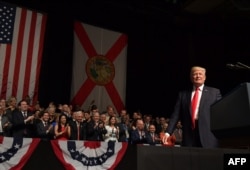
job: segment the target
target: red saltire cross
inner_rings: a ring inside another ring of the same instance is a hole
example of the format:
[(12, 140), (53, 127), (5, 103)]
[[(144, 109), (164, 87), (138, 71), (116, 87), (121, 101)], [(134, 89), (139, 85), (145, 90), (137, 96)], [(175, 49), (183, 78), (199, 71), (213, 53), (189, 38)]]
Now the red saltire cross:
[[(84, 28), (82, 24), (79, 22), (75, 22), (74, 27), (75, 32), (79, 38), (79, 40), (82, 46), (85, 50), (89, 58), (94, 57), (98, 55)], [(90, 78), (87, 78), (87, 79), (82, 85), (77, 93), (72, 100), (71, 104), (77, 104), (82, 105), (83, 103), (89, 95), (90, 93), (96, 85)], [(106, 55), (105, 55), (107, 59), (109, 59), (111, 63), (115, 60), (122, 50), (127, 44), (127, 36), (124, 34), (122, 34), (108, 51)], [(114, 81), (112, 81), (105, 85), (104, 85), (117, 111), (119, 111), (123, 109), (124, 108), (124, 104), (113, 82)], [(90, 89), (87, 92), (86, 89)]]

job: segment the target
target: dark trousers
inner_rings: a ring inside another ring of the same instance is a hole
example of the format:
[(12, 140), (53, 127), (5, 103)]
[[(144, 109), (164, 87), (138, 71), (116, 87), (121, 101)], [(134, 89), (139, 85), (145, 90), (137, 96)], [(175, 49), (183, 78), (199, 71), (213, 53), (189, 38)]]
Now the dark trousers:
[(195, 147), (202, 147), (200, 139), (199, 131), (198, 124), (198, 120), (196, 120), (195, 123), (195, 128), (193, 130), (193, 139), (192, 146)]

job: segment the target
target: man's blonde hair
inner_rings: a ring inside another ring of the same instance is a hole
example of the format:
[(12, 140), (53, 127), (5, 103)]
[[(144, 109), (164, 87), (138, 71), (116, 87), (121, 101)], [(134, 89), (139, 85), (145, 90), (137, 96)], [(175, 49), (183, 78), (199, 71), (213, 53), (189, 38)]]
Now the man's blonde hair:
[(194, 71), (199, 70), (204, 71), (204, 73), (206, 73), (206, 69), (202, 67), (198, 66), (194, 66), (191, 68), (190, 75), (191, 73), (191, 76)]

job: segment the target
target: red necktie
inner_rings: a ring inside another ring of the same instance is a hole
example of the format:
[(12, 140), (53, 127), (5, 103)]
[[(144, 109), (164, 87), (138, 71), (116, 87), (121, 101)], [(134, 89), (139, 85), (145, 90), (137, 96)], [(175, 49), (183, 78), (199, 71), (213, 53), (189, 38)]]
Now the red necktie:
[(197, 106), (199, 93), (199, 88), (196, 88), (192, 101), (191, 105), (192, 111), (192, 127), (194, 130), (195, 126), (195, 111)]

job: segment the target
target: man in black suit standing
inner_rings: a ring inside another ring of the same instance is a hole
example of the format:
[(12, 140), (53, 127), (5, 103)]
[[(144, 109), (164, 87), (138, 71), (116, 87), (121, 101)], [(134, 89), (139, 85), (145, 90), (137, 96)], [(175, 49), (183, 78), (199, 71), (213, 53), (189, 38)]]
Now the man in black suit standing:
[(69, 124), (71, 128), (71, 133), (70, 140), (86, 140), (86, 122), (83, 122), (83, 111), (79, 110), (80, 111), (76, 111), (73, 113), (75, 116), (75, 120), (72, 120)]
[(151, 124), (149, 126), (149, 131), (146, 132), (146, 138), (147, 144), (153, 145), (160, 144), (161, 144), (161, 140), (158, 134), (154, 132), (156, 132), (156, 130), (155, 125)]
[(49, 140), (53, 139), (53, 127), (49, 120), (49, 113), (45, 111), (42, 113), (41, 120), (42, 121), (40, 121), (36, 124), (37, 136), (43, 140)]
[(171, 116), (169, 124), (167, 130), (163, 139), (163, 143), (168, 145), (168, 138), (173, 132), (179, 119), (182, 121), (183, 127), (183, 137), (182, 146), (195, 147), (213, 148), (218, 146), (218, 142), (213, 134), (210, 129), (210, 106), (214, 103), (221, 98), (220, 90), (215, 88), (204, 85), (206, 78), (206, 69), (198, 66), (191, 67), (190, 77), (193, 87), (189, 90), (180, 92), (178, 96), (177, 102), (175, 106), (174, 111)]
[(136, 127), (135, 129), (131, 131), (131, 144), (145, 144), (147, 143), (146, 136), (146, 132), (144, 128), (144, 123), (142, 119), (137, 119), (136, 122)]
[(18, 105), (19, 106), (19, 110), (13, 112), (12, 118), (13, 124), (13, 137), (34, 137), (35, 132), (35, 128), (33, 124), (33, 121), (34, 117), (30, 111), (28, 111), (28, 104), (26, 100), (21, 100)]
[(103, 135), (104, 136), (107, 132), (107, 131), (105, 127), (105, 122), (103, 122), (100, 120), (100, 116), (99, 112), (94, 112), (92, 117), (91, 122), (90, 120), (87, 124), (87, 140), (92, 141), (104, 141)]

